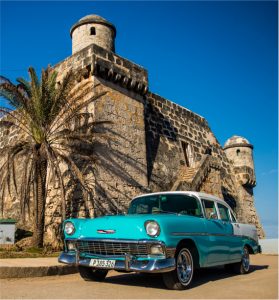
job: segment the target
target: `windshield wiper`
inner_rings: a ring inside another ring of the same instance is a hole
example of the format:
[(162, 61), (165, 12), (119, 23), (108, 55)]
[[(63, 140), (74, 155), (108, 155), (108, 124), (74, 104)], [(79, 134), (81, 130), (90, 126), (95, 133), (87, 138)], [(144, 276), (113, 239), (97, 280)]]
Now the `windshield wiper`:
[(173, 214), (178, 215), (178, 213), (167, 211), (161, 210), (157, 210), (150, 213), (146, 212), (128, 213), (128, 215), (139, 214), (161, 214), (159, 213), (165, 214), (163, 213), (168, 214)]
[(173, 214), (177, 215), (177, 213), (168, 211), (161, 210), (157, 210), (151, 213), (153, 214), (160, 213)]

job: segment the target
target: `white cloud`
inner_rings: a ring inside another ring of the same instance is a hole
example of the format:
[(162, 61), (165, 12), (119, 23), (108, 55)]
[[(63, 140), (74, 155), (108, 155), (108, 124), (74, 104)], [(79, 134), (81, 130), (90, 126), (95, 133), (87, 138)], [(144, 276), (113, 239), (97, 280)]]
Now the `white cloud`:
[(271, 170), (264, 172), (261, 173), (262, 177), (263, 176), (274, 174), (278, 172), (278, 169), (271, 169)]

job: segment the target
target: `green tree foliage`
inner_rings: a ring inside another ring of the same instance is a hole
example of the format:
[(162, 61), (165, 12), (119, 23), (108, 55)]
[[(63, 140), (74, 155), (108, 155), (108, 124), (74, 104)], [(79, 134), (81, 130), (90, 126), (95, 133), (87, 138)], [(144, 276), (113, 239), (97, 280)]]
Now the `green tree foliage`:
[[(61, 168), (62, 163), (67, 165), (71, 174), (83, 189), (85, 196), (89, 188), (82, 171), (77, 162), (81, 160), (93, 160), (92, 146), (97, 126), (106, 122), (94, 122), (92, 114), (86, 110), (88, 104), (103, 96), (105, 92), (97, 93), (97, 85), (92, 89), (92, 82), (80, 81), (78, 72), (69, 71), (59, 83), (57, 79), (58, 73), (49, 67), (42, 71), (40, 80), (33, 68), (29, 68), (30, 82), (21, 78), (17, 79), (18, 84), (14, 84), (9, 80), (1, 75), (0, 80), (0, 95), (9, 101), (7, 107), (0, 107), (0, 128), (16, 128), (20, 137), (0, 150), (0, 157), (4, 158), (4, 162), (0, 167), (0, 197), (3, 209), (5, 202), (5, 195), (11, 192), (12, 186), (21, 202), (21, 211), (23, 216), (33, 207), (32, 213), (34, 218), (33, 246), (39, 247), (43, 246), (45, 220), (45, 211), (48, 181), (58, 182), (61, 194), (62, 215), (65, 219), (65, 185)], [(78, 147), (82, 143), (91, 151), (83, 151)], [(23, 172), (19, 174), (17, 166), (20, 162)], [(53, 175), (47, 177), (48, 173)]]

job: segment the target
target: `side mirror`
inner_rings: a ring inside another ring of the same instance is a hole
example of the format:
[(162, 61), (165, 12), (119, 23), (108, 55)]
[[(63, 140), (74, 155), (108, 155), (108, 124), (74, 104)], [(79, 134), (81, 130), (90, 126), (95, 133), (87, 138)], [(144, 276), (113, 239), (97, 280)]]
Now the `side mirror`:
[(210, 215), (210, 217), (208, 218), (213, 219), (217, 219), (218, 218), (216, 213), (215, 212), (211, 212)]

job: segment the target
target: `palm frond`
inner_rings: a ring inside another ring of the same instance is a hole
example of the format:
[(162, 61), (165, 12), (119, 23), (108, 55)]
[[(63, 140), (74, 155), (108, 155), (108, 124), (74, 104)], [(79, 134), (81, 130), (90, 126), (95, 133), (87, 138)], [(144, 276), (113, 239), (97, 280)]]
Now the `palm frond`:
[(19, 78), (17, 78), (17, 82), (19, 82), (23, 87), (29, 99), (30, 98), (32, 97), (31, 87), (30, 82), (29, 82), (23, 78), (21, 77)]
[(9, 105), (17, 109), (22, 107), (27, 108), (27, 103), (28, 99), (25, 96), (24, 92), (21, 91), (21, 88), (15, 85), (9, 81), (9, 80), (2, 76), (0, 76), (0, 96), (4, 97), (7, 101), (8, 101)]
[[(8, 122), (12, 123), (12, 126), (14, 126), (20, 130), (24, 131), (28, 136), (32, 135), (32, 133), (30, 129), (30, 125), (28, 128), (28, 124), (24, 116), (24, 115), (21, 114), (19, 110), (17, 110), (13, 111), (7, 108), (1, 107), (0, 108), (0, 114), (2, 114), (2, 116), (9, 116), (9, 120)], [(2, 120), (5, 125), (5, 120), (2, 119)]]
[[(17, 185), (15, 164), (18, 164), (19, 159), (23, 159), (18, 155), (24, 156), (22, 155), (28, 154), (29, 150), (29, 144), (24, 142), (21, 142), (17, 144), (12, 146), (8, 146), (0, 151), (0, 153), (5, 160), (3, 164), (0, 169), (0, 183), (1, 189), (7, 190), (11, 197), (12, 193), (11, 192), (11, 190), (12, 185), (15, 189), (16, 194), (18, 194), (18, 185)], [(21, 198), (23, 194), (28, 194), (28, 193), (22, 191), (27, 188), (26, 184), (23, 180), (21, 183), (20, 181), (21, 191), (20, 198)], [(3, 193), (0, 197), (4, 197)], [(24, 173), (26, 170), (26, 168), (24, 168)]]

